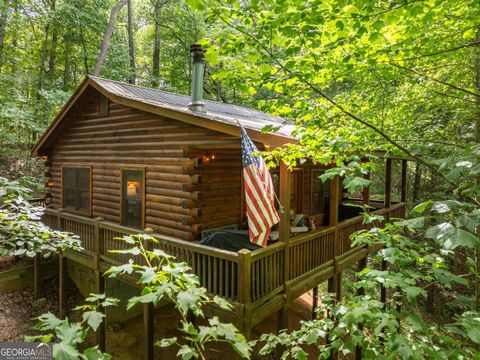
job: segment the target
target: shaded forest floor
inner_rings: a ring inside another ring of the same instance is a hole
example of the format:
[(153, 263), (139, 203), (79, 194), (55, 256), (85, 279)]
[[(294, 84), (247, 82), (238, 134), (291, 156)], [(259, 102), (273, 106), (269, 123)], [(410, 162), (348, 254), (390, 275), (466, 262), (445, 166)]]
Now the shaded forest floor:
[[(36, 332), (31, 328), (35, 322), (34, 318), (46, 312), (58, 313), (58, 276), (44, 281), (42, 289), (42, 298), (36, 301), (33, 297), (33, 287), (30, 286), (22, 290), (8, 293), (0, 294), (0, 342), (6, 342), (23, 341), (25, 335), (32, 335)], [(141, 316), (119, 324), (107, 324), (107, 352), (111, 354), (113, 359), (126, 360), (143, 358), (143, 320)], [(155, 315), (155, 339), (176, 336), (180, 338), (181, 334), (178, 330), (180, 319), (176, 311), (170, 306), (165, 306), (156, 310)], [(295, 301), (295, 305), (290, 307), (289, 314), (289, 329), (291, 330), (298, 327), (299, 321), (309, 319), (311, 315), (311, 306), (312, 302), (311, 293), (307, 293)], [(238, 358), (234, 351), (225, 343), (209, 345), (207, 353), (207, 359), (234, 359)], [(253, 328), (252, 338), (258, 338), (263, 333), (276, 332), (277, 316), (272, 316)], [(72, 309), (85, 301), (73, 283), (68, 281), (67, 285), (68, 301), (67, 308)], [(176, 359), (177, 347), (172, 347), (165, 349), (155, 347), (155, 359)], [(277, 354), (273, 354), (268, 357), (262, 357), (256, 354), (262, 346), (256, 346), (252, 359), (276, 359), (281, 357)], [(79, 321), (79, 312), (70, 311), (67, 315), (70, 319)], [(92, 332), (87, 339), (88, 345), (95, 345), (95, 337)]]
[[(34, 318), (44, 313), (48, 312), (57, 313), (58, 309), (58, 276), (44, 281), (42, 289), (42, 297), (36, 301), (34, 298), (33, 286), (29, 286), (23, 289), (18, 291), (0, 294), (0, 342), (7, 342), (24, 341), (24, 336), (36, 334), (32, 329), (35, 322)], [(68, 308), (71, 309), (84, 300), (78, 292), (73, 283), (67, 282), (68, 302)]]

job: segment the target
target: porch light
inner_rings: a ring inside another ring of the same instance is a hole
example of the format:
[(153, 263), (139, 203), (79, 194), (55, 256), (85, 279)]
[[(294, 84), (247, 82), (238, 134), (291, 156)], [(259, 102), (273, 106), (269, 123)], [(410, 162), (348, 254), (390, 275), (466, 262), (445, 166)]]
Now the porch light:
[(47, 182), (47, 184), (46, 184), (48, 188), (51, 188), (53, 185), (53, 181), (50, 179), (48, 179)]
[(210, 162), (208, 161), (213, 160), (215, 159), (215, 155), (208, 152), (203, 155), (202, 160), (204, 162)]
[(127, 196), (135, 196), (137, 194), (138, 182), (133, 182), (133, 181), (131, 182), (127, 182)]

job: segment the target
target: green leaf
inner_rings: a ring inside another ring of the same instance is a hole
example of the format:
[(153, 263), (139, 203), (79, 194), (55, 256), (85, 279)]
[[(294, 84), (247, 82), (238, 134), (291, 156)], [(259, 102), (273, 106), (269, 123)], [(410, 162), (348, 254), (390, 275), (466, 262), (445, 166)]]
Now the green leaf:
[(432, 206), (433, 202), (433, 201), (430, 200), (419, 204), (413, 208), (413, 211), (421, 214), (422, 213), (428, 208)]
[(87, 311), (82, 314), (83, 321), (86, 321), (89, 326), (95, 331), (96, 331), (102, 322), (105, 315), (102, 313), (95, 311)]
[(213, 299), (213, 302), (217, 305), (223, 309), (228, 310), (232, 309), (233, 307), (227, 300), (221, 297), (216, 295)]
[(97, 294), (91, 293), (90, 292), (89, 297), (85, 298), (85, 301), (88, 302), (98, 302), (96, 301), (101, 300), (105, 299), (105, 293), (101, 294)]
[(344, 186), (349, 192), (354, 192), (358, 189), (362, 189), (370, 185), (371, 181), (371, 180), (356, 176), (351, 180), (345, 183), (344, 182)]
[(415, 218), (407, 219), (403, 220), (394, 222), (396, 226), (406, 227), (413, 230), (423, 228), (425, 224), (425, 217), (419, 217)]
[(190, 308), (194, 308), (197, 302), (197, 296), (195, 296), (195, 294), (190, 291), (179, 291), (177, 295), (177, 302), (180, 309), (183, 313), (186, 313)]
[(54, 359), (59, 360), (76, 360), (81, 359), (81, 355), (75, 347), (70, 342), (66, 341), (62, 341), (53, 345), (53, 355)]
[(102, 353), (98, 348), (98, 346), (95, 347), (87, 348), (83, 353), (87, 360), (110, 360), (111, 356), (110, 355), (106, 353)]
[(177, 342), (177, 338), (175, 337), (171, 337), (173, 338), (165, 338), (160, 340), (155, 343), (155, 345), (163, 348), (164, 347), (168, 347), (175, 344)]
[(468, 328), (467, 330), (467, 334), (470, 339), (475, 342), (475, 343), (480, 344), (480, 323), (475, 327), (473, 326)]
[(182, 345), (182, 346), (178, 352), (177, 351), (177, 356), (181, 356), (182, 360), (189, 360), (194, 358), (198, 358), (198, 355), (196, 351), (191, 347), (187, 345)]
[(158, 275), (153, 268), (146, 268), (145, 270), (141, 271), (139, 271), (140, 275), (139, 283), (146, 284), (150, 283), (155, 279), (159, 276)]
[(479, 238), (470, 232), (461, 229), (457, 229), (457, 234), (456, 232), (457, 238), (457, 245), (459, 246), (463, 246), (467, 247), (472, 248), (480, 243)]

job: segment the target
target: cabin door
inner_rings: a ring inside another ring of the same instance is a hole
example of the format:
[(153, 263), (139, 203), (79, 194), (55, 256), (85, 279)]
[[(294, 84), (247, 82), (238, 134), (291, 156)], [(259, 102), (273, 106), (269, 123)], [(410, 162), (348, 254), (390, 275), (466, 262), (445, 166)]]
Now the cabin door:
[(303, 184), (303, 169), (296, 169), (291, 172), (290, 193), (290, 210), (296, 214), (302, 214), (303, 212), (302, 200)]
[(329, 216), (330, 200), (330, 179), (323, 183), (320, 177), (325, 171), (322, 169), (312, 169), (312, 178), (311, 182), (312, 186), (311, 199), (311, 214), (315, 223), (317, 227), (328, 225)]

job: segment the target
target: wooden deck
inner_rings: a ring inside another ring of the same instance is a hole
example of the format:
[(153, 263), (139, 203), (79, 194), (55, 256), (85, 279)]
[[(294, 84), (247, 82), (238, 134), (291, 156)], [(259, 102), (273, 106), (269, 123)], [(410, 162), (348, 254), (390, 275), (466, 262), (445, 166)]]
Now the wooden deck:
[[(288, 307), (292, 300), (320, 284), (328, 280), (331, 288), (335, 289), (335, 281), (345, 269), (366, 258), (368, 254), (379, 249), (368, 248), (364, 246), (351, 248), (350, 234), (366, 227), (362, 222), (362, 217), (358, 216), (329, 227), (305, 234), (289, 238), (287, 242), (279, 242), (271, 246), (253, 251), (243, 250), (235, 253), (160, 235), (153, 234), (159, 241), (155, 246), (176, 257), (178, 261), (186, 261), (199, 277), (201, 284), (213, 295), (219, 295), (229, 300), (235, 308), (232, 312), (223, 314), (229, 321), (233, 321), (247, 336), (250, 332), (251, 328), (276, 312), (280, 314)], [(46, 209), (43, 222), (53, 228), (66, 231), (79, 235), (84, 248), (82, 252), (68, 251), (61, 256), (85, 265), (101, 274), (111, 266), (126, 262), (133, 256), (125, 254), (112, 254), (107, 250), (122, 249), (126, 244), (113, 238), (140, 232), (139, 230), (125, 227), (98, 219), (92, 219), (71, 214), (58, 210)], [(385, 221), (395, 218), (403, 218), (405, 214), (405, 203), (401, 202), (373, 212), (385, 216)], [(135, 284), (136, 279), (125, 277), (124, 281)], [(134, 260), (141, 263), (141, 259)]]

